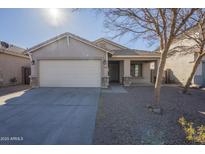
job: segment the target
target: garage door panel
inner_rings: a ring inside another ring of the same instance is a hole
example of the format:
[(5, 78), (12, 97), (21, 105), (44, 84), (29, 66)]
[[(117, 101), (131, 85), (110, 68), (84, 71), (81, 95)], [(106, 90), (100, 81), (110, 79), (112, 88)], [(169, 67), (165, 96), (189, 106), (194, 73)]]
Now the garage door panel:
[(40, 86), (43, 87), (100, 87), (101, 81), (101, 75), (100, 71), (101, 69), (101, 65), (100, 60), (41, 60), (39, 65), (40, 69)]

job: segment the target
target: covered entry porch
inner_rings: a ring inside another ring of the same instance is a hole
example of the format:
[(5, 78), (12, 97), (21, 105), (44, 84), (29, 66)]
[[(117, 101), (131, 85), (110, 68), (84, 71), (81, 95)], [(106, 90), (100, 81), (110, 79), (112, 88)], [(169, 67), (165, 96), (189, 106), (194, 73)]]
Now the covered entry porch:
[(151, 84), (155, 82), (157, 71), (158, 61), (159, 60), (155, 58), (153, 59), (132, 58), (128, 59), (128, 58), (124, 59), (114, 58), (108, 60), (108, 69), (109, 69), (108, 73), (109, 79), (109, 83), (117, 83), (121, 84), (125, 86), (137, 85), (144, 84)]

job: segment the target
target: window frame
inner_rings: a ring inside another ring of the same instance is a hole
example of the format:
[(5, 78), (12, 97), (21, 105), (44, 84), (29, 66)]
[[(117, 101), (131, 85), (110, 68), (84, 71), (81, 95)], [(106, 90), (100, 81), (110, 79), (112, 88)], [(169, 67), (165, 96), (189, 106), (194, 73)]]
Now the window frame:
[[(135, 62), (131, 62), (130, 67), (130, 74), (132, 77), (141, 78), (143, 77), (143, 63)], [(138, 73), (136, 76), (136, 65), (138, 68)], [(133, 67), (134, 65), (134, 69)]]

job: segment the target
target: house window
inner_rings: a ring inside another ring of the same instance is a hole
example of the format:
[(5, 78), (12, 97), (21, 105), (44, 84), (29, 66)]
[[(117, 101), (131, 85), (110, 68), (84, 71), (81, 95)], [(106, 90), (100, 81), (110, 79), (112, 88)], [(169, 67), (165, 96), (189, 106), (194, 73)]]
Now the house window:
[(136, 77), (142, 77), (142, 64), (131, 64), (131, 76)]

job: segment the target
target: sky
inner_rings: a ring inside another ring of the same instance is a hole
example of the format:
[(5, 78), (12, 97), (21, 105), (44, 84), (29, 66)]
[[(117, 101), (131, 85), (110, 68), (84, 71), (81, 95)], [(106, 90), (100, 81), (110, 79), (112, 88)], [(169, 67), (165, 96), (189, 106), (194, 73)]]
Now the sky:
[[(57, 17), (52, 13), (50, 9), (0, 9), (0, 16), (1, 20), (0, 29), (0, 40), (9, 43), (25, 48), (29, 48), (40, 43), (49, 39), (57, 35), (65, 32), (69, 32), (89, 40), (92, 41), (102, 37), (109, 39), (111, 39), (111, 33), (106, 30), (103, 23), (104, 19), (103, 15), (98, 14), (90, 9), (80, 10), (73, 12), (69, 9), (59, 9), (58, 15)], [(117, 38), (112, 41), (114, 41), (130, 48), (136, 49), (147, 50), (151, 51), (157, 48), (153, 46), (150, 47), (148, 43), (144, 40), (140, 39), (134, 42), (130, 42), (129, 36), (125, 36), (121, 38)]]

